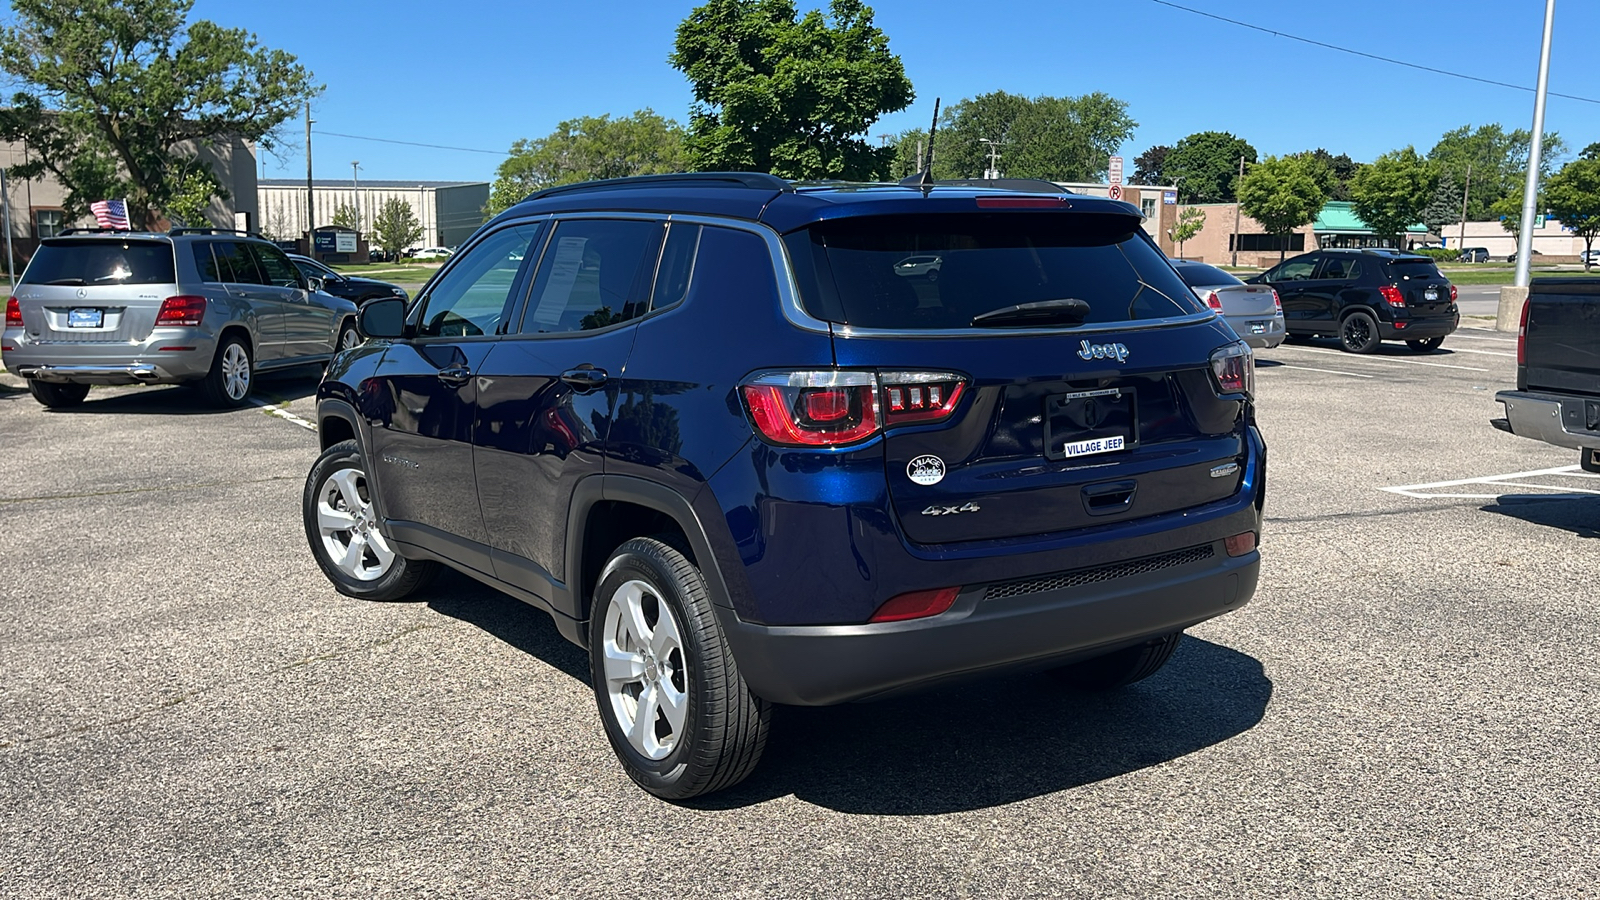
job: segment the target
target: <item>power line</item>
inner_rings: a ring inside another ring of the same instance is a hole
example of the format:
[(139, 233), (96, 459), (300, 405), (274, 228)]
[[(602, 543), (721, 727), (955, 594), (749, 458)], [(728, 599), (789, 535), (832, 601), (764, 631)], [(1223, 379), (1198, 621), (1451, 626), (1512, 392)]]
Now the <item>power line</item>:
[[(1149, 0), (1153, 3), (1252, 30), (1331, 50), (1399, 66), (1491, 85), (1533, 93), (1534, 88), (1441, 69), (1381, 56), (1298, 36), (1185, 6), (1166, 0)], [(1580, 96), (1549, 91), (1547, 95), (1600, 105), (1600, 100)]]
[(509, 152), (431, 144), (392, 139), (338, 133), (316, 130), (314, 134), (351, 139), (426, 148), (485, 154), (500, 156), (510, 156)]

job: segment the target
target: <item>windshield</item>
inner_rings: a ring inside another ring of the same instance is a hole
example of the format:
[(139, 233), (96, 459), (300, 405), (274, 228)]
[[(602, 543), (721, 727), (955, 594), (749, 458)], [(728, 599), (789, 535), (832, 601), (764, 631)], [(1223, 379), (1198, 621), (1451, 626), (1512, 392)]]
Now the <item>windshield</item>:
[(159, 241), (123, 241), (90, 239), (86, 240), (47, 241), (38, 248), (21, 279), (24, 284), (94, 286), (137, 284), (170, 284), (176, 281), (172, 244)]
[(1161, 254), (1143, 235), (1134, 216), (1048, 213), (956, 214), (854, 218), (818, 224), (789, 242), (801, 267), (809, 255), (816, 272), (797, 274), (806, 308), (815, 317), (863, 328), (902, 329), (957, 329), (970, 327), (976, 317), (1000, 308), (1051, 300), (1078, 299), (1090, 306), (1085, 322), (1094, 323), (1172, 317), (1204, 311)]

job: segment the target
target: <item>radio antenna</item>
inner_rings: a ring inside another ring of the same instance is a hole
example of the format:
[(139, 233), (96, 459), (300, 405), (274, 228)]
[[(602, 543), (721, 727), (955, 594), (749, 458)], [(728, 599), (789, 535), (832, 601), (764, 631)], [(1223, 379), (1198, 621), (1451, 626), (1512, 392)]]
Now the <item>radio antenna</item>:
[(939, 119), (940, 99), (936, 97), (932, 121), (930, 125), (928, 154), (925, 167), (918, 173), (900, 181), (899, 185), (919, 188), (925, 191), (931, 190), (934, 185), (932, 174), (934, 155), (935, 136)]

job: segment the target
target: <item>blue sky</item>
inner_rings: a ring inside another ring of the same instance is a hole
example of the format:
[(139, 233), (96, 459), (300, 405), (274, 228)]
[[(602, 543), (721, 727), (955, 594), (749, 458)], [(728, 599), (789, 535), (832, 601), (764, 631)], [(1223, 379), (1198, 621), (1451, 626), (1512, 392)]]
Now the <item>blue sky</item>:
[[(1533, 94), (1405, 69), (1238, 28), (1144, 0), (991, 2), (881, 0), (873, 9), (917, 89), (914, 106), (880, 120), (871, 135), (926, 125), (936, 95), (946, 103), (997, 89), (1024, 94), (1074, 95), (1099, 90), (1126, 101), (1140, 128), (1122, 151), (1127, 157), (1199, 130), (1231, 130), (1267, 154), (1322, 147), (1364, 160), (1408, 143), (1426, 151), (1443, 131), (1466, 123), (1529, 127)], [(350, 177), (350, 161), (360, 159), (362, 179), (489, 179), (512, 140), (547, 134), (564, 118), (605, 113), (624, 115), (644, 106), (685, 122), (691, 93), (682, 75), (667, 64), (676, 26), (694, 2), (463, 2), (276, 0), (270, 4), (199, 0), (194, 15), (256, 32), (263, 44), (293, 52), (327, 88), (315, 104), (314, 161), (318, 177)], [(1354, 49), (1517, 84), (1534, 85), (1544, 4), (1538, 0), (1479, 0), (1431, 4), (1353, 0), (1331, 5), (1259, 0), (1181, 0), (1186, 6)], [(1583, 61), (1600, 35), (1600, 2), (1562, 0), (1557, 9), (1550, 90), (1600, 99), (1600, 85)], [(1600, 105), (1551, 97), (1546, 129), (1560, 132), (1574, 150), (1600, 139)], [(295, 121), (281, 159), (266, 155), (266, 177), (304, 178), (303, 125)], [(322, 131), (479, 149), (494, 153), (433, 150), (325, 135)]]

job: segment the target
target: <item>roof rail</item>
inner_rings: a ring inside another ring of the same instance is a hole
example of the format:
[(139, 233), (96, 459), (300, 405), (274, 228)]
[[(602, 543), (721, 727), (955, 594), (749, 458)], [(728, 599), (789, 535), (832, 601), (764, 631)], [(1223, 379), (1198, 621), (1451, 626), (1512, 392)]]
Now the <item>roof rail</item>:
[(208, 235), (225, 234), (242, 235), (250, 237), (265, 239), (259, 232), (248, 230), (208, 227), (179, 227), (171, 228), (167, 233), (171, 235), (204, 234)]
[(789, 181), (766, 173), (752, 172), (698, 172), (635, 176), (577, 183), (546, 188), (528, 195), (524, 201), (544, 198), (561, 194), (642, 187), (670, 188), (674, 187), (737, 188), (792, 192), (794, 188)]
[(142, 233), (142, 230), (108, 228), (98, 227), (85, 227), (69, 226), (58, 231), (54, 236), (65, 236), (77, 234), (121, 234)]
[(1056, 183), (1040, 179), (1005, 178), (991, 179), (968, 179), (936, 180), (932, 186), (970, 187), (1039, 193), (1074, 193), (1066, 188)]

